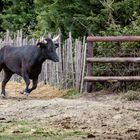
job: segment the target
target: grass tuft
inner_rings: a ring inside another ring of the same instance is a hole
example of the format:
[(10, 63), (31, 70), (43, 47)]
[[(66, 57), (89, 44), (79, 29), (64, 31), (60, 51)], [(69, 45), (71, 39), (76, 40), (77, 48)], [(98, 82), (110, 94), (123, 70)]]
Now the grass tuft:
[(131, 90), (127, 92), (122, 96), (122, 98), (127, 100), (130, 101), (136, 100), (140, 100), (140, 93), (137, 91), (133, 91)]
[(67, 94), (63, 96), (63, 98), (68, 99), (74, 99), (80, 97), (81, 94), (75, 89), (69, 89), (67, 92)]

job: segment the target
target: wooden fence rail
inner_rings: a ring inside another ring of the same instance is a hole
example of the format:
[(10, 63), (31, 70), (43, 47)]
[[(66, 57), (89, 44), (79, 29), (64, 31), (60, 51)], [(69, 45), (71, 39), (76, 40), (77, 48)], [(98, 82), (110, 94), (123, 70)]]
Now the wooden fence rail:
[(140, 36), (109, 36), (105, 37), (95, 36), (90, 36), (88, 37), (87, 38), (87, 59), (86, 57), (87, 65), (87, 76), (84, 77), (84, 81), (87, 81), (86, 85), (87, 89), (86, 87), (87, 92), (91, 92), (93, 89), (93, 83), (91, 82), (100, 81), (116, 80), (121, 81), (140, 81), (140, 76), (106, 76), (108, 77), (102, 76), (94, 76), (93, 63), (124, 63), (128, 62), (135, 63), (140, 63), (140, 57), (98, 57), (94, 57), (93, 54), (93, 47), (94, 43), (99, 42), (140, 42)]
[(86, 81), (112, 81), (110, 80), (116, 81), (114, 80), (119, 81), (140, 81), (140, 76), (85, 76), (84, 79)]
[(87, 36), (87, 41), (92, 42), (119, 42), (117, 41), (122, 42), (135, 42), (133, 41), (139, 42), (140, 40), (140, 36), (109, 36), (105, 37), (97, 36), (89, 36), (88, 38)]
[(85, 59), (88, 61), (86, 62), (93, 63), (116, 63), (114, 62), (119, 63), (124, 63), (128, 62), (135, 63), (140, 63), (140, 57), (136, 58), (138, 57), (133, 58), (135, 57), (102, 57), (98, 58), (96, 57), (92, 57), (94, 58), (89, 58)]

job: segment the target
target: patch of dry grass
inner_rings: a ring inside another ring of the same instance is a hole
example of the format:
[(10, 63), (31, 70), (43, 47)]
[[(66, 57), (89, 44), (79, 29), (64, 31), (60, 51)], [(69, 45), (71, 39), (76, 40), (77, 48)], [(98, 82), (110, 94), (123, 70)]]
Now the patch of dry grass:
[[(67, 90), (63, 90), (58, 87), (54, 87), (49, 85), (44, 85), (43, 83), (39, 83), (37, 89), (36, 89), (30, 93), (29, 98), (35, 98), (46, 99), (50, 99), (58, 97), (61, 97), (67, 94)], [(21, 91), (25, 88), (25, 84), (24, 82), (20, 83), (16, 82), (8, 82), (8, 84), (6, 86), (6, 92), (8, 97), (25, 97), (25, 95), (20, 94), (20, 90)]]

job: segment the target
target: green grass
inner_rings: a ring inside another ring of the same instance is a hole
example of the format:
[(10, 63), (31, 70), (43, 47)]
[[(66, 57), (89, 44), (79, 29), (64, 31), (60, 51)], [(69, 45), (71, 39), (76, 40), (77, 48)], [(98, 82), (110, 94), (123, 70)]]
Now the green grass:
[(75, 89), (69, 89), (66, 95), (64, 96), (63, 97), (63, 98), (68, 99), (74, 99), (80, 97), (81, 94)]
[(42, 136), (38, 136), (24, 135), (0, 135), (0, 140), (63, 140), (63, 137), (55, 136), (50, 136), (52, 137), (48, 136), (50, 137)]
[(8, 135), (4, 134), (0, 135), (0, 140), (63, 140), (63, 139), (72, 137), (73, 138), (82, 137), (86, 137), (87, 135), (88, 134), (78, 131), (75, 131), (71, 132), (67, 132), (60, 135), (52, 135), (54, 136), (47, 135), (49, 136), (45, 135), (32, 135), (18, 134), (12, 134)]
[(29, 123), (29, 121), (24, 120), (20, 120), (16, 122), (17, 124), (24, 125), (28, 125)]
[(123, 94), (122, 98), (128, 100), (129, 101), (140, 100), (140, 93), (139, 92), (130, 90), (131, 91), (127, 91), (129, 92)]
[(0, 140), (52, 140), (50, 139), (46, 139), (46, 137), (42, 136), (35, 136), (21, 135), (0, 135)]
[(49, 128), (43, 123), (38, 122), (34, 121), (33, 121), (19, 120), (21, 121), (17, 121), (8, 123), (0, 123), (0, 130), (1, 128), (0, 136), (0, 140), (64, 140), (66, 138), (70, 138), (70, 137), (74, 138), (86, 136), (88, 135), (86, 133), (82, 131), (70, 130), (65, 130), (58, 128)]

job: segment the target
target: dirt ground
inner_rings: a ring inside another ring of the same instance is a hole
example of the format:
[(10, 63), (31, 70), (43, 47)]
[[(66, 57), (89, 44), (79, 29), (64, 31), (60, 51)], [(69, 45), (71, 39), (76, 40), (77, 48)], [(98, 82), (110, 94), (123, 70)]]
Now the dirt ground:
[[(95, 93), (81, 95), (79, 98), (73, 99), (65, 99), (60, 97), (66, 94), (66, 91), (59, 90), (58, 88), (52, 88), (52, 87), (40, 84), (37, 90), (31, 93), (30, 97), (25, 97), (24, 95), (20, 95), (19, 92), (23, 88), (23, 84), (13, 83), (9, 83), (7, 87), (7, 99), (0, 99), (0, 122), (6, 124), (17, 121), (25, 120), (31, 122), (36, 122), (40, 123), (43, 128), (49, 130), (56, 130), (57, 134), (63, 131), (70, 131), (81, 132), (87, 134), (83, 137), (84, 136), (73, 138), (72, 136), (65, 139), (68, 140), (73, 140), (71, 139), (78, 140), (88, 139), (99, 140), (109, 140), (107, 139), (116, 140), (140, 140), (140, 101), (127, 101), (120, 98), (120, 95), (115, 94)], [(6, 129), (0, 130), (1, 134), (4, 131), (8, 133), (13, 133), (15, 129), (11, 125), (10, 131)], [(17, 127), (21, 127), (17, 125), (16, 129), (17, 131)]]

